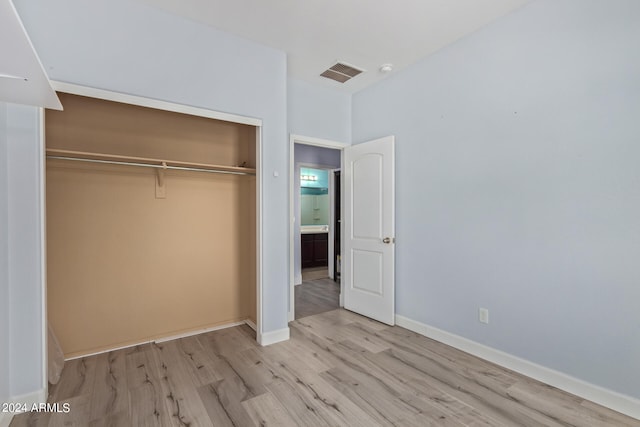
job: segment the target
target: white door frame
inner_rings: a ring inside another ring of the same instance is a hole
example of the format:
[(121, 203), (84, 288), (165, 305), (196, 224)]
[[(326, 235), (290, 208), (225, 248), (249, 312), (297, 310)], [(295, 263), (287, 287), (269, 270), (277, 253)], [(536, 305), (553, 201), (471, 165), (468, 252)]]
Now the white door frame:
[[(56, 91), (151, 108), (203, 117), (254, 126), (256, 130), (256, 271), (256, 326), (247, 321), (248, 326), (255, 327), (258, 344), (262, 342), (263, 328), (263, 271), (262, 228), (263, 206), (262, 157), (262, 119), (226, 113), (208, 109), (132, 95), (58, 81), (51, 81), (52, 86)], [(41, 172), (42, 181), (40, 198), (42, 202), (41, 208), (42, 228), (42, 262), (43, 266), (42, 285), (43, 302), (42, 306), (43, 326), (43, 341), (42, 352), (45, 393), (48, 386), (47, 377), (48, 373), (47, 338), (46, 267), (46, 209), (45, 205), (46, 193), (44, 178), (46, 173), (45, 136), (44, 110), (40, 109), (41, 113), (40, 126), (40, 135), (42, 147)]]
[(307, 145), (333, 149), (337, 149), (341, 151), (341, 169), (342, 167), (342, 150), (349, 145), (347, 143), (293, 134), (290, 134), (289, 158), (289, 305), (288, 320), (293, 322), (295, 315), (295, 277), (294, 268), (295, 264), (294, 251), (294, 240), (296, 237), (294, 227), (294, 222), (297, 214), (294, 210), (295, 178), (295, 144)]

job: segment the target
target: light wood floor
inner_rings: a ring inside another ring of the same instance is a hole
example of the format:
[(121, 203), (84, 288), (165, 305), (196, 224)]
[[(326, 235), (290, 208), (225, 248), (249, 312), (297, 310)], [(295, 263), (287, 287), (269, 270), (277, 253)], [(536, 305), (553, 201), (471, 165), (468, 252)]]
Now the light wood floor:
[(291, 322), (291, 340), (267, 347), (257, 346), (252, 329), (242, 326), (159, 344), (151, 344), (72, 361), (66, 365), (60, 383), (51, 390), (51, 402), (70, 402), (70, 414), (23, 414), (14, 418), (12, 426), (361, 426), (573, 426), (639, 426), (640, 422), (476, 358), (401, 328), (383, 325), (338, 308), (332, 311)]
[(324, 266), (325, 267), (320, 267), (306, 268), (301, 271), (303, 281), (315, 280), (317, 279), (328, 278), (329, 274), (328, 267)]
[(340, 285), (328, 277), (323, 279), (309, 280), (303, 280), (302, 284), (295, 287), (295, 314), (294, 318), (297, 319), (337, 309), (339, 307)]

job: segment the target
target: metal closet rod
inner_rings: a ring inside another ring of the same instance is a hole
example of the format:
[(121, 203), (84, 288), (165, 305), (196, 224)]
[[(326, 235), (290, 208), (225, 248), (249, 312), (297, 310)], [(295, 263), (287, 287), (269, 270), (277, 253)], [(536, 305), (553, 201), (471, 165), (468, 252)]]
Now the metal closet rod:
[(68, 160), (95, 163), (108, 164), (143, 167), (167, 170), (176, 170), (200, 172), (239, 175), (247, 175), (254, 176), (256, 173), (233, 171), (219, 170), (177, 166), (148, 164), (142, 163), (118, 161), (94, 159), (90, 159), (51, 155), (47, 155), (48, 160), (49, 159)]

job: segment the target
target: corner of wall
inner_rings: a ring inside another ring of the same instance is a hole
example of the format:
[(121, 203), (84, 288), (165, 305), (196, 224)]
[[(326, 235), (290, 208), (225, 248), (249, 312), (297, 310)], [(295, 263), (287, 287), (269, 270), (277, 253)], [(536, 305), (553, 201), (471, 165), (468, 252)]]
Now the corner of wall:
[[(7, 158), (6, 145), (7, 135), (6, 104), (0, 101), (0, 403), (8, 402), (10, 395), (10, 391), (9, 386), (10, 380), (9, 376), (10, 372), (9, 359), (9, 333), (8, 300), (9, 296), (8, 281), (8, 258), (7, 235), (8, 231), (7, 214), (8, 203), (7, 172)], [(11, 420), (11, 414), (0, 413), (0, 427), (4, 427), (8, 426)]]
[(268, 346), (280, 342), (289, 340), (290, 336), (290, 331), (289, 326), (285, 328), (269, 332), (265, 332), (258, 335), (258, 341), (261, 346)]

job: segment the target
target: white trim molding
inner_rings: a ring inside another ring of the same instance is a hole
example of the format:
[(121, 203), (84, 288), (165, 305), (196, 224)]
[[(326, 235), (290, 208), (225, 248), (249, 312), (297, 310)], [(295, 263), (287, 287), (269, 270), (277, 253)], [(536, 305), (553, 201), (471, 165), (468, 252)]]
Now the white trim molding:
[(280, 342), (289, 340), (290, 336), (290, 331), (289, 327), (277, 330), (263, 333), (259, 335), (258, 341), (261, 346), (266, 346)]
[(47, 276), (47, 236), (46, 221), (47, 217), (46, 210), (46, 152), (45, 129), (45, 108), (39, 108), (38, 114), (39, 124), (38, 134), (39, 145), (39, 168), (38, 172), (39, 192), (39, 204), (40, 230), (39, 236), (40, 242), (40, 286), (42, 294), (42, 298), (40, 303), (42, 315), (41, 322), (42, 333), (41, 337), (42, 349), (42, 387), (44, 391), (45, 399), (48, 395), (48, 389), (49, 385), (48, 378), (48, 335)]
[(256, 323), (249, 319), (247, 319), (243, 322), (248, 326), (252, 329), (252, 330), (257, 332), (257, 327)]
[(290, 134), (290, 143), (297, 143), (306, 145), (310, 145), (328, 148), (341, 149), (350, 145), (350, 144), (344, 142), (324, 139), (306, 136), (294, 134)]
[(152, 343), (160, 344), (170, 341), (193, 336), (230, 328), (247, 324), (253, 329), (256, 330), (256, 325), (248, 319), (246, 319), (241, 321), (222, 324), (214, 326), (196, 329), (170, 335), (165, 335), (120, 346), (112, 347), (102, 350), (90, 353), (65, 358), (65, 361), (69, 361), (98, 355)]
[(468, 339), (399, 315), (395, 316), (396, 325), (412, 331), (445, 344), (539, 381), (634, 418), (640, 419), (640, 400), (587, 382), (496, 349), (484, 345)]
[(203, 328), (163, 337), (153, 340), (153, 342), (158, 343), (163, 343), (174, 340), (184, 338), (216, 331), (238, 326), (244, 325), (247, 321), (245, 320), (237, 322), (233, 322), (216, 326)]
[(262, 120), (257, 118), (249, 117), (233, 114), (197, 107), (128, 94), (58, 81), (50, 81), (56, 92), (61, 92), (111, 101), (174, 112), (215, 119), (225, 121), (250, 125), (258, 127), (262, 126)]
[[(13, 397), (6, 403), (11, 403), (25, 405), (28, 407), (32, 407), (35, 404), (46, 403), (48, 398), (47, 393), (47, 389), (43, 388), (35, 392), (19, 396)], [(0, 427), (8, 427), (10, 424), (14, 415), (18, 413), (0, 413)]]

